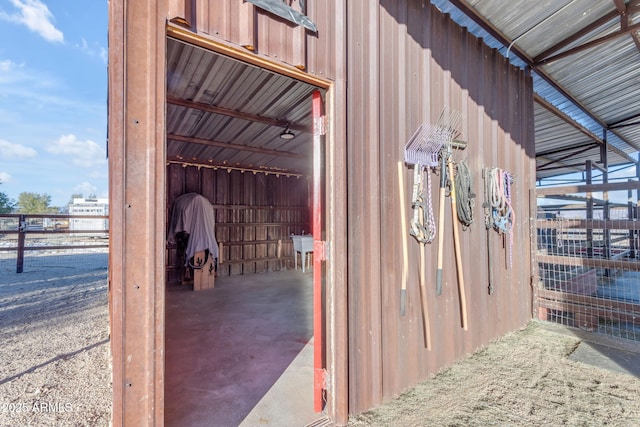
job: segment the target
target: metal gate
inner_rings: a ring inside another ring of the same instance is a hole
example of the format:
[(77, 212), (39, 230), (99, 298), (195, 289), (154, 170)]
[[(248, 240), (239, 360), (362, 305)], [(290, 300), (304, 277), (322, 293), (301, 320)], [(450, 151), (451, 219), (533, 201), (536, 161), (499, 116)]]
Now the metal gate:
[[(590, 190), (585, 197), (577, 196), (571, 198), (571, 203), (559, 204), (544, 203), (540, 197), (559, 195), (567, 196), (567, 188), (538, 189), (538, 215), (532, 222), (533, 260), (537, 270), (533, 276), (537, 278), (534, 288), (534, 306), (538, 318), (608, 335), (640, 341), (640, 257), (638, 241), (640, 227), (637, 204), (631, 201), (615, 203), (616, 196), (608, 189), (628, 192), (638, 187), (638, 182), (623, 185), (571, 186), (575, 190)], [(600, 200), (591, 196), (599, 190), (605, 194)]]

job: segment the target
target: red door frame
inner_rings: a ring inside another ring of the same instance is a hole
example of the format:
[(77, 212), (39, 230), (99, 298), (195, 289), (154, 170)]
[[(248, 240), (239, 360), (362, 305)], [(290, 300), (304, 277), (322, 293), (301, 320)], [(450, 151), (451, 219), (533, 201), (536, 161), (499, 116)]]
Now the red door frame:
[(323, 358), (325, 345), (324, 341), (322, 283), (322, 271), (325, 258), (325, 246), (322, 235), (323, 189), (322, 185), (324, 173), (323, 168), (323, 147), (324, 123), (322, 111), (322, 99), (320, 91), (316, 90), (312, 95), (313, 135), (313, 155), (312, 214), (312, 231), (314, 243), (313, 262), (313, 322), (314, 344), (314, 412), (321, 412), (323, 408), (325, 383), (324, 378), (324, 364)]

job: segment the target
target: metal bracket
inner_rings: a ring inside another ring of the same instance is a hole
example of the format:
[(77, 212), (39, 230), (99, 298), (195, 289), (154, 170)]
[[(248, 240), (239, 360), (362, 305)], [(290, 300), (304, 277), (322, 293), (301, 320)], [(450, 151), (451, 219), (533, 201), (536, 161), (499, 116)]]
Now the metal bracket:
[(314, 241), (314, 253), (318, 256), (320, 261), (327, 261), (329, 253), (330, 247), (328, 242), (319, 240), (315, 240), (317, 241)]
[(313, 129), (314, 131), (314, 135), (317, 135), (322, 136), (326, 135), (327, 120), (327, 116), (323, 115), (314, 119)]
[(329, 373), (326, 369), (323, 368), (319, 369), (314, 369), (314, 388), (319, 389), (328, 390), (329, 384)]

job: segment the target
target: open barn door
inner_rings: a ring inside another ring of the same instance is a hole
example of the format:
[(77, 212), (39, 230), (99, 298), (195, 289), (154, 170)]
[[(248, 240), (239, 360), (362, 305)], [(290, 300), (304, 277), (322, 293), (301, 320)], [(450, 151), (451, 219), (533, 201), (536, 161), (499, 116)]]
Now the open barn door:
[(325, 388), (325, 348), (323, 290), (323, 262), (326, 258), (325, 253), (326, 248), (323, 230), (323, 202), (324, 194), (323, 190), (324, 174), (324, 138), (325, 132), (323, 108), (323, 103), (320, 91), (316, 90), (312, 95), (313, 133), (313, 170), (312, 207), (313, 211), (312, 218), (312, 231), (314, 243), (313, 261), (314, 265), (313, 272), (313, 287), (314, 357), (314, 412), (321, 412), (323, 408)]

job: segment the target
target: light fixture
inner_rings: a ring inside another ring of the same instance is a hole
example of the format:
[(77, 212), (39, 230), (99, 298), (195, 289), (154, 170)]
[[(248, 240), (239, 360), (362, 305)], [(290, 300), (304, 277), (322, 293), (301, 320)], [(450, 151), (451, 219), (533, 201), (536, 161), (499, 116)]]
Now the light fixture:
[(286, 140), (290, 140), (294, 138), (295, 138), (295, 134), (290, 130), (288, 124), (286, 128), (280, 135), (280, 138)]

